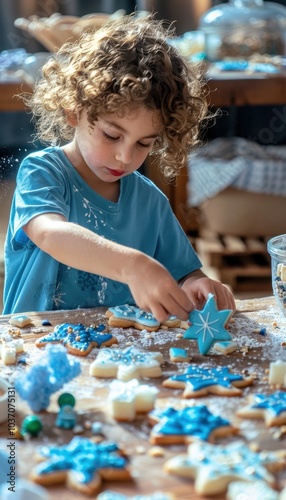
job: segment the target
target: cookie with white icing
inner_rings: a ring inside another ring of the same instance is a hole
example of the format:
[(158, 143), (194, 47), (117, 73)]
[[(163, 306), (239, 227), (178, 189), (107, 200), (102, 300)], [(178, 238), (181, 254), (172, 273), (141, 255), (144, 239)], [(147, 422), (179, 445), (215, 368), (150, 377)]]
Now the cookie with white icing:
[(137, 379), (141, 379), (145, 377), (161, 377), (162, 374), (161, 365), (164, 361), (163, 355), (159, 352), (149, 352), (138, 349), (132, 346), (122, 349), (104, 349), (100, 350), (96, 359), (90, 364), (90, 375), (93, 376), (103, 378), (116, 378), (125, 382), (134, 378)]
[(23, 328), (29, 325), (32, 325), (32, 320), (28, 315), (24, 314), (20, 314), (18, 315), (14, 315), (10, 317), (9, 323), (14, 326), (21, 328)]
[(275, 478), (269, 470), (275, 467), (285, 467), (285, 459), (281, 458), (283, 450), (256, 452), (251, 450), (251, 448), (241, 441), (235, 441), (227, 445), (213, 444), (202, 442), (191, 443), (188, 448), (188, 453), (175, 456), (170, 459), (165, 463), (164, 468), (166, 472), (181, 477), (188, 478), (194, 482), (194, 486), (195, 492), (201, 495), (210, 495), (225, 494), (230, 483), (238, 480), (251, 482), (261, 480), (274, 487), (276, 483)]
[(235, 481), (229, 485), (226, 497), (227, 500), (242, 500), (242, 491), (244, 497), (253, 500), (282, 500), (282, 498), (278, 492), (271, 488), (270, 488), (268, 484), (263, 481), (258, 481), (247, 483), (244, 481)]

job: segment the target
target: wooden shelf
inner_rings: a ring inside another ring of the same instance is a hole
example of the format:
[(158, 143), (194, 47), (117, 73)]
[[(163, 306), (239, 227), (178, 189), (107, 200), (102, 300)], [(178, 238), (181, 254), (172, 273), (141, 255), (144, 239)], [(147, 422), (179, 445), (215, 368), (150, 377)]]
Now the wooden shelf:
[(25, 105), (20, 97), (18, 97), (18, 94), (24, 92), (31, 92), (32, 88), (24, 82), (20, 81), (12, 81), (10, 82), (0, 82), (0, 112), (18, 112), (24, 111), (27, 109)]

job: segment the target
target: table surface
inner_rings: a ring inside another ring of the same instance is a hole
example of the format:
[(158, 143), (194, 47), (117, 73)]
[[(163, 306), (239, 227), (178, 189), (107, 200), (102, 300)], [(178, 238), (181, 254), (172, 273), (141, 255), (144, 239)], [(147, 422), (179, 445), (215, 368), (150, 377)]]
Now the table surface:
[[(271, 361), (279, 359), (286, 361), (286, 351), (281, 344), (285, 336), (286, 319), (278, 309), (272, 296), (266, 298), (237, 301), (237, 310), (228, 328), (239, 349), (234, 354), (224, 355), (211, 350), (208, 356), (199, 355), (196, 342), (177, 337), (177, 333), (184, 332), (179, 329), (160, 330), (153, 335), (153, 339), (146, 339), (145, 334), (132, 328), (110, 330), (117, 337), (120, 348), (131, 342), (138, 347), (152, 351), (161, 351), (164, 357), (163, 374), (160, 379), (151, 379), (147, 382), (157, 386), (159, 390), (156, 405), (181, 407), (183, 405), (206, 404), (211, 411), (228, 419), (241, 428), (238, 436), (217, 441), (223, 443), (237, 439), (241, 439), (258, 444), (261, 449), (271, 450), (285, 448), (286, 436), (278, 438), (274, 431), (266, 428), (262, 420), (242, 420), (235, 416), (237, 406), (246, 404), (247, 397), (254, 392), (271, 392), (265, 372)], [(108, 413), (106, 402), (109, 393), (110, 379), (99, 379), (89, 376), (89, 365), (96, 357), (98, 350), (94, 349), (87, 357), (79, 358), (82, 370), (81, 375), (66, 384), (62, 390), (52, 396), (48, 409), (39, 413), (43, 423), (43, 431), (41, 436), (30, 440), (17, 442), (17, 460), (19, 477), (27, 477), (31, 467), (36, 463), (35, 452), (43, 442), (50, 444), (68, 442), (73, 436), (72, 431), (57, 428), (54, 424), (58, 410), (57, 399), (61, 392), (70, 392), (76, 397), (76, 406), (79, 422), (87, 420), (103, 422), (105, 438), (115, 440), (126, 452), (130, 459), (130, 468), (133, 480), (127, 483), (119, 483), (103, 482), (102, 489), (110, 489), (130, 496), (141, 493), (146, 495), (156, 491), (172, 492), (177, 500), (205, 499), (194, 492), (192, 480), (184, 479), (169, 475), (163, 469), (163, 464), (172, 456), (186, 451), (187, 445), (165, 446), (163, 456), (154, 458), (148, 453), (152, 446), (149, 442), (150, 428), (146, 416), (137, 417), (134, 422), (118, 424)], [(161, 384), (163, 380), (177, 371), (187, 367), (186, 363), (175, 364), (170, 362), (169, 349), (172, 345), (188, 349), (191, 359), (191, 363), (213, 367), (220, 366), (229, 366), (235, 372), (239, 373), (244, 369), (257, 374), (253, 386), (244, 389), (241, 397), (222, 397), (211, 395), (207, 397), (186, 400), (182, 398), (182, 391), (164, 388)], [(27, 365), (4, 366), (0, 360), (1, 376), (7, 379), (12, 387), (17, 378), (43, 357), (43, 351), (35, 347), (34, 342), (36, 338), (52, 330), (55, 325), (66, 322), (89, 324), (107, 322), (104, 308), (97, 309), (35, 313), (29, 313), (33, 321), (33, 326), (21, 329), (26, 355)], [(49, 488), (51, 499), (72, 500), (86, 498), (78, 494), (68, 491), (65, 486)], [(18, 398), (16, 413), (16, 422), (19, 428), (24, 417), (32, 413), (26, 402)], [(7, 333), (10, 327), (8, 315), (0, 317), (0, 334)], [(7, 422), (0, 425), (1, 447), (7, 446)], [(286, 471), (276, 476), (278, 490), (286, 484)], [(49, 319), (52, 326), (42, 326), (42, 319)], [(225, 494), (213, 497), (217, 500), (225, 500)], [(265, 337), (259, 333), (263, 327), (267, 329)], [(86, 430), (83, 436), (90, 437), (90, 431)], [(243, 352), (244, 346), (248, 346), (248, 353)]]

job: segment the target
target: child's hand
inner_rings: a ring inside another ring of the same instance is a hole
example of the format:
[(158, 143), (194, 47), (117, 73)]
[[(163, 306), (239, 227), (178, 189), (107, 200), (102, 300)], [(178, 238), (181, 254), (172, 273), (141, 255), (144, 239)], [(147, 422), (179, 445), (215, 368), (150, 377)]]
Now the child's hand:
[(163, 322), (167, 320), (172, 314), (183, 320), (187, 320), (189, 311), (193, 309), (192, 303), (185, 292), (176, 281), (162, 265), (155, 260), (143, 254), (139, 257), (133, 265), (131, 262), (128, 270), (128, 275), (125, 282), (128, 284), (136, 304), (141, 308), (152, 313), (158, 321)]
[(218, 309), (221, 310), (230, 309), (235, 310), (236, 306), (234, 297), (232, 293), (227, 287), (219, 281), (211, 279), (204, 275), (202, 271), (198, 270), (191, 274), (189, 276), (182, 284), (182, 288), (186, 293), (192, 304), (192, 308), (202, 309), (210, 293), (214, 295), (216, 300)]

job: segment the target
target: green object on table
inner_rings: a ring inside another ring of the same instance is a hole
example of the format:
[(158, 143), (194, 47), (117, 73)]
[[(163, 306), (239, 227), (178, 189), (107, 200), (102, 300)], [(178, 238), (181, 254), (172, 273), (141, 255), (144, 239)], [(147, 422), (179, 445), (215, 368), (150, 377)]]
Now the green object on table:
[(21, 432), (23, 434), (29, 434), (34, 437), (38, 436), (41, 431), (43, 427), (42, 421), (41, 420), (38, 416), (34, 415), (30, 415), (26, 417), (25, 417), (22, 423)]
[(64, 406), (69, 406), (74, 407), (76, 401), (73, 395), (69, 393), (64, 393), (60, 395), (58, 399), (58, 404), (60, 407), (60, 408)]

